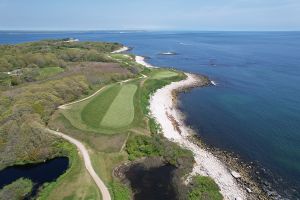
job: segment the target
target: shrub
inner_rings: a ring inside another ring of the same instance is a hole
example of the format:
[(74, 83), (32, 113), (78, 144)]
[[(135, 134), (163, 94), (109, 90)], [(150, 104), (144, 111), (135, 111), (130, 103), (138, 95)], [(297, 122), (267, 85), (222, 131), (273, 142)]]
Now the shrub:
[(134, 160), (138, 158), (144, 157), (157, 156), (163, 157), (165, 161), (175, 166), (180, 170), (180, 174), (183, 175), (191, 171), (194, 163), (194, 160), (192, 152), (188, 150), (182, 148), (176, 144), (167, 140), (167, 139), (159, 135), (154, 135), (150, 137), (142, 135), (138, 135), (129, 139), (126, 145), (126, 150), (128, 154), (130, 160)]
[[(142, 93), (141, 100), (142, 107), (144, 115), (149, 113), (149, 102), (151, 94), (153, 94), (157, 89), (161, 88), (166, 85), (170, 84), (171, 82), (176, 81), (182, 80), (185, 76), (184, 74), (180, 74), (180, 75), (169, 78), (163, 79), (149, 79), (146, 81), (145, 81)], [(147, 73), (147, 70), (146, 71)]]
[(23, 199), (31, 192), (33, 185), (33, 184), (29, 179), (25, 179), (21, 178), (10, 184), (4, 187), (0, 190), (0, 200), (16, 200)]
[(131, 198), (131, 193), (130, 189), (126, 187), (126, 186), (119, 182), (114, 180), (112, 184), (112, 187), (114, 200), (130, 200)]
[(157, 134), (161, 132), (161, 128), (159, 124), (154, 120), (156, 119), (150, 118), (148, 124), (149, 122), (149, 128), (151, 133), (153, 134)]
[(211, 178), (202, 176), (195, 176), (192, 181), (190, 185), (190, 189), (188, 195), (188, 199), (191, 200), (222, 200), (223, 198), (219, 190), (219, 188), (218, 186)]

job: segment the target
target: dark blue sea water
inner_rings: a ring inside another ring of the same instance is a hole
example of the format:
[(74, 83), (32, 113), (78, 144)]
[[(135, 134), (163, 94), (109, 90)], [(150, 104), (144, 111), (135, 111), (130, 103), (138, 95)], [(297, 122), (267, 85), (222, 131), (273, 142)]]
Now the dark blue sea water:
[[(121, 33), (113, 31), (108, 32), (0, 32), (0, 43), (7, 43), (11, 44), (34, 40), (73, 37), (81, 40), (98, 41), (113, 41), (120, 42), (133, 48), (132, 52), (149, 57), (149, 62), (155, 65), (172, 67), (182, 70), (206, 75), (217, 83), (216, 87), (199, 88), (181, 96), (182, 103), (181, 108), (187, 115), (187, 124), (195, 128), (206, 143), (238, 154), (244, 159), (256, 162), (274, 175), (275, 179), (280, 182), (277, 186), (279, 190), (300, 191), (300, 32), (133, 32)], [(159, 53), (168, 51), (177, 52), (175, 56), (164, 56)]]

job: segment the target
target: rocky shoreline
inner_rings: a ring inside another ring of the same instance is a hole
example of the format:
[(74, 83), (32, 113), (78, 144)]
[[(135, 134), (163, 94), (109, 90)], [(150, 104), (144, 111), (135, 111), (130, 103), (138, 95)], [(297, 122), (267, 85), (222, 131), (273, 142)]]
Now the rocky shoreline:
[[(273, 199), (278, 200), (284, 198), (276, 191), (275, 191), (271, 183), (267, 181), (259, 176), (264, 173), (267, 174), (266, 170), (262, 168), (257, 164), (253, 162), (247, 161), (243, 159), (238, 155), (232, 152), (227, 151), (208, 145), (202, 141), (200, 136), (190, 127), (184, 127), (189, 129), (190, 136), (186, 137), (189, 141), (211, 153), (221, 161), (229, 169), (231, 174), (245, 191), (247, 191), (247, 199), (258, 199), (262, 200)], [(179, 107), (180, 103), (180, 99), (178, 99), (178, 95), (184, 92), (188, 92), (194, 88), (210, 86), (215, 86), (212, 82), (208, 77), (201, 75), (194, 75), (196, 78), (202, 80), (197, 83), (194, 83), (188, 86), (185, 86), (172, 91), (172, 97), (174, 106), (177, 111), (181, 121), (185, 122), (186, 119), (185, 114), (180, 111)], [(178, 127), (180, 125), (177, 121), (172, 124), (177, 124)]]
[(189, 181), (194, 175), (209, 176), (217, 183), (224, 198), (229, 200), (240, 199), (247, 199), (247, 193), (237, 182), (225, 165), (211, 153), (202, 148), (190, 141), (189, 137), (192, 135), (193, 131), (185, 125), (182, 114), (178, 109), (177, 93), (187, 91), (194, 87), (205, 86), (212, 84), (207, 77), (203, 76), (186, 73), (187, 79), (178, 82), (174, 82), (156, 91), (152, 96), (150, 100), (150, 108), (152, 117), (161, 125), (162, 133), (166, 138), (193, 152), (195, 160), (195, 164), (192, 173), (188, 176), (187, 181)]
[[(202, 75), (188, 74), (186, 72), (187, 76), (192, 76), (194, 80), (188, 83), (182, 84), (172, 89), (171, 93), (172, 99), (172, 105), (169, 109), (175, 113), (176, 117), (166, 111), (165, 112), (166, 117), (171, 123), (173, 127), (175, 132), (179, 133), (180, 136), (187, 134), (181, 132), (188, 132), (188, 135), (184, 135), (184, 139), (200, 148), (210, 153), (220, 161), (226, 168), (230, 174), (235, 180), (239, 187), (243, 189), (245, 194), (245, 199), (259, 199), (263, 200), (270, 199), (280, 199), (280, 195), (272, 189), (270, 184), (262, 182), (258, 172), (257, 167), (253, 163), (247, 162), (243, 160), (236, 155), (232, 153), (218, 149), (219, 148), (210, 147), (203, 142), (193, 129), (185, 125), (185, 116), (178, 108), (180, 102), (178, 99), (178, 94), (183, 92), (187, 92), (192, 89), (198, 87), (202, 87), (214, 85), (216, 84), (207, 77)], [(144, 57), (138, 56), (136, 58), (137, 62), (147, 67), (155, 67), (144, 61)], [(170, 140), (174, 141), (174, 138), (171, 136)], [(180, 130), (182, 129), (187, 129), (184, 131)], [(160, 124), (160, 121), (156, 119)], [(242, 199), (237, 197), (236, 199)]]
[(278, 194), (271, 191), (272, 190), (266, 191), (268, 190), (263, 189), (263, 186), (256, 177), (255, 172), (256, 172), (255, 167), (253, 164), (244, 161), (236, 155), (232, 153), (212, 147), (210, 147), (203, 142), (201, 140), (197, 134), (189, 136), (189, 140), (198, 146), (210, 152), (222, 162), (226, 165), (231, 174), (236, 180), (239, 185), (247, 192), (247, 199), (258, 199), (262, 200), (273, 199), (278, 199)]
[[(281, 197), (277, 192), (273, 190), (270, 184), (265, 182), (262, 182), (259, 176), (258, 167), (252, 162), (247, 162), (242, 159), (237, 155), (233, 153), (216, 148), (212, 146), (209, 146), (202, 141), (200, 137), (193, 129), (189, 127), (189, 130), (190, 136), (187, 137), (188, 140), (199, 147), (208, 151), (218, 158), (222, 163), (226, 165), (231, 174), (236, 180), (239, 185), (247, 192), (247, 199), (258, 199), (262, 200), (273, 199), (280, 199)], [(176, 89), (172, 91), (172, 97), (174, 106), (180, 116), (180, 120), (184, 122), (186, 117), (178, 108), (180, 101), (178, 98), (179, 93), (185, 92), (189, 92), (192, 88), (203, 87), (214, 85), (211, 80), (207, 77), (202, 75), (194, 75), (199, 81), (192, 84), (181, 87)], [(172, 124), (176, 124), (179, 126), (177, 121)], [(177, 130), (179, 128), (174, 128)]]

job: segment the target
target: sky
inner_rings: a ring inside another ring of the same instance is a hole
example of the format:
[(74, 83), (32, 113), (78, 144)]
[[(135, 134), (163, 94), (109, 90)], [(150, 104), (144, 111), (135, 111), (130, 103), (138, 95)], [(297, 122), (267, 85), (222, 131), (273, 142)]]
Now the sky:
[(300, 0), (0, 0), (0, 30), (254, 30), (300, 30)]

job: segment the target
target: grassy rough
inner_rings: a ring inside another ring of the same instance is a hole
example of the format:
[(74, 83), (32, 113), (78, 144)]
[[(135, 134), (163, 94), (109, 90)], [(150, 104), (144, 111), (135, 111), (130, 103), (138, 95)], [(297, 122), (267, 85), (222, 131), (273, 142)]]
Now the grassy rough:
[(126, 141), (127, 140), (128, 132), (124, 133), (120, 132), (119, 134), (102, 134), (91, 132), (83, 131), (78, 129), (72, 125), (68, 119), (66, 119), (64, 115), (60, 113), (57, 113), (50, 122), (49, 127), (54, 130), (58, 129), (62, 132), (69, 135), (74, 138), (85, 143), (87, 147), (92, 149), (97, 152), (101, 152), (110, 153), (119, 152)]
[(7, 185), (0, 190), (0, 200), (16, 200), (23, 199), (31, 192), (33, 185), (33, 184), (29, 179), (25, 179), (21, 178), (8, 185)]
[(45, 67), (47, 68), (43, 68), (39, 69), (39, 76), (36, 78), (39, 80), (47, 78), (51, 76), (53, 76), (62, 72), (64, 72), (64, 69), (60, 67)]
[(116, 200), (130, 200), (131, 198), (131, 193), (130, 189), (118, 181), (114, 180), (111, 185), (112, 190), (113, 194), (113, 199)]

